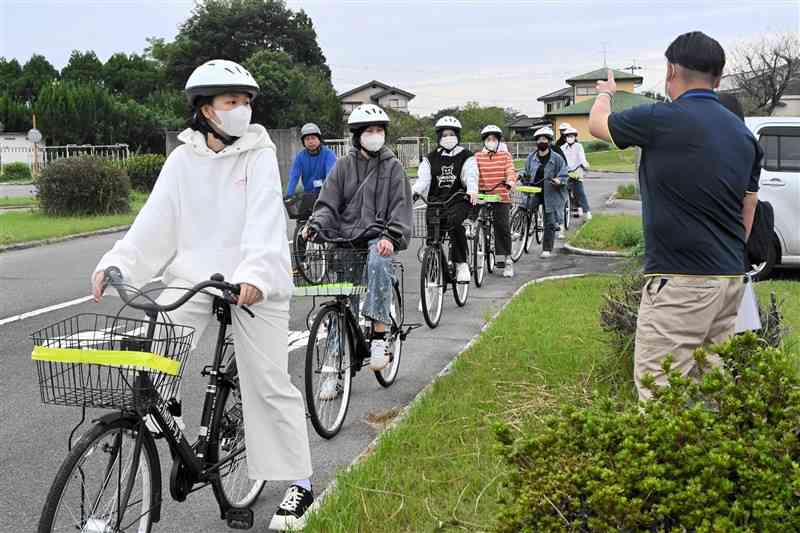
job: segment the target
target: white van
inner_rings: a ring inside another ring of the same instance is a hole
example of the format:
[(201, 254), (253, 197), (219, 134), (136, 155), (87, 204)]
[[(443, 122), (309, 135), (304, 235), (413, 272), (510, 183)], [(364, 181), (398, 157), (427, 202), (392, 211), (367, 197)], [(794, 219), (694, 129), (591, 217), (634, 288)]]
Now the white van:
[(746, 124), (758, 140), (765, 154), (762, 163), (760, 183), (759, 199), (770, 203), (774, 209), (775, 221), (775, 245), (767, 263), (761, 267), (757, 277), (761, 279), (767, 278), (775, 265), (800, 265), (800, 117), (753, 117), (746, 119)]

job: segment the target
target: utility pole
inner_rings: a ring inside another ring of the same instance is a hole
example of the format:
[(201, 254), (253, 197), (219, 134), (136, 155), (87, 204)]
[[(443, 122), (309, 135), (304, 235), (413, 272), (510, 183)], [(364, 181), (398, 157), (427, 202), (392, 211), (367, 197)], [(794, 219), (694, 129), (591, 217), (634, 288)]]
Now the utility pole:
[(603, 68), (607, 68), (607, 42), (603, 41), (602, 44), (603, 64)]
[(643, 67), (636, 64), (636, 60), (634, 58), (632, 65), (623, 69), (624, 70), (628, 70), (630, 71), (632, 75), (634, 75), (636, 70), (643, 70)]

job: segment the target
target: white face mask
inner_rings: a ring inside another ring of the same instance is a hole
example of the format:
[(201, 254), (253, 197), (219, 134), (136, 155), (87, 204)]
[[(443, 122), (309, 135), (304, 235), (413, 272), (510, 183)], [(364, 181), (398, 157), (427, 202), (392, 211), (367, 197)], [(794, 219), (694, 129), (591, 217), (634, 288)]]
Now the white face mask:
[(572, 144), (576, 141), (576, 138), (573, 136), (567, 136), (566, 139), (567, 143)]
[(248, 105), (241, 105), (229, 110), (224, 110), (214, 109), (214, 111), (221, 122), (212, 121), (216, 127), (229, 136), (234, 137), (241, 137), (246, 133), (252, 117), (252, 108)]
[(454, 147), (458, 145), (458, 141), (457, 137), (453, 136), (447, 136), (449, 137), (444, 137), (440, 140), (440, 144), (444, 149), (449, 151), (453, 149)]
[(493, 152), (497, 151), (499, 144), (497, 141), (485, 141), (485, 146), (489, 151)]
[(385, 133), (369, 133), (365, 132), (361, 134), (360, 141), (362, 146), (366, 151), (371, 152), (376, 152), (384, 146), (385, 142)]

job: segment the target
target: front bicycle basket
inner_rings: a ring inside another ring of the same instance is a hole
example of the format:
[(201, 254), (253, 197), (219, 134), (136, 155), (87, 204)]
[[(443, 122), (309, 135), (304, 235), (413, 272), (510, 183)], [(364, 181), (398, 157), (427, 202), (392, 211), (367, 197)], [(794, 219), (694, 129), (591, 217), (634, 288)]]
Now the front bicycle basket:
[(412, 238), (416, 238), (425, 239), (427, 236), (427, 209), (425, 205), (419, 206), (413, 208), (413, 215), (414, 213)]
[(194, 328), (160, 322), (155, 323), (153, 339), (149, 339), (147, 333), (150, 321), (96, 314), (78, 314), (30, 334), (34, 344), (32, 358), (36, 363), (42, 402), (46, 404), (131, 410), (151, 404), (160, 397), (169, 398), (176, 396), (184, 365), (191, 348)]
[(367, 262), (368, 250), (336, 247), (326, 243), (307, 242), (303, 248), (294, 250), (294, 296), (299, 297), (356, 295), (366, 292), (364, 272)]

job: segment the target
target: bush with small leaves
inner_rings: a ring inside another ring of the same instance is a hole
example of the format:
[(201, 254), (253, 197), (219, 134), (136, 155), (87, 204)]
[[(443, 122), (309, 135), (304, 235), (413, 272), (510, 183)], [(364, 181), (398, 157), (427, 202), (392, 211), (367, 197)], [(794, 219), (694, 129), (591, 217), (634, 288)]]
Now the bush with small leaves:
[(512, 469), (506, 483), (497, 529), (503, 533), (572, 531), (579, 532), (614, 531), (736, 532), (800, 531), (800, 427), (800, 381), (792, 356), (749, 333), (716, 348), (723, 365), (721, 369), (708, 369), (708, 352), (699, 349), (694, 356), (699, 366), (708, 370), (700, 381), (681, 377), (668, 358), (663, 366), (669, 377), (669, 387), (658, 388), (648, 379), (654, 397), (643, 405), (600, 397), (586, 407), (569, 406), (546, 419), (542, 429), (517, 439), (508, 427), (495, 428), (503, 456)]
[(603, 151), (607, 151), (612, 149), (612, 145), (604, 141), (595, 140), (584, 144), (584, 148), (586, 153), (598, 152)]
[(49, 164), (44, 170), (38, 180), (38, 191), (41, 210), (50, 215), (99, 215), (125, 213), (130, 210), (130, 182), (125, 170), (105, 159), (93, 157), (81, 157), (60, 159)]
[(131, 182), (132, 188), (138, 191), (147, 192), (152, 191), (153, 187), (166, 160), (166, 157), (160, 154), (143, 154), (130, 157), (125, 164), (126, 169)]
[(2, 173), (0, 173), (0, 182), (30, 182), (32, 178), (31, 170), (30, 166), (22, 162), (13, 162), (2, 166)]

